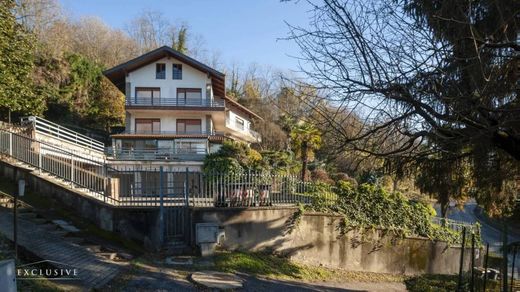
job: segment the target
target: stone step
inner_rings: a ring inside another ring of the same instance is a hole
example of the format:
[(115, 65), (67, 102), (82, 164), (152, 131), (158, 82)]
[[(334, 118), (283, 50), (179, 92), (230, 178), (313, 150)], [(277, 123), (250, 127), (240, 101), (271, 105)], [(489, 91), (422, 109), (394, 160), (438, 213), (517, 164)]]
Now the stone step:
[(65, 240), (72, 243), (80, 245), (78, 244), (80, 244), (84, 242), (84, 239), (83, 238), (75, 237), (64, 237)]
[(57, 226), (54, 224), (50, 223), (46, 223), (46, 224), (41, 225), (41, 227), (47, 230), (51, 231), (53, 230), (57, 230)]
[(117, 253), (113, 252), (96, 252), (96, 255), (112, 260), (115, 260), (117, 257)]
[(67, 231), (61, 230), (53, 230), (49, 232), (55, 235), (59, 235), (57, 236), (63, 237), (67, 235), (68, 233)]
[(58, 226), (62, 229), (66, 231), (71, 233), (75, 233), (80, 232), (80, 230), (74, 226), (72, 225), (60, 225), (62, 226)]
[(44, 224), (48, 222), (48, 220), (44, 218), (34, 217), (36, 218), (31, 218), (30, 221), (35, 223), (38, 224)]
[(26, 219), (36, 218), (38, 215), (36, 213), (30, 212), (24, 212), (26, 213), (21, 213), (20, 212), (19, 217)]
[(133, 255), (127, 253), (121, 252), (119, 252), (118, 255), (118, 257), (122, 258), (120, 259), (128, 260), (132, 260), (134, 258)]
[(104, 252), (108, 252), (115, 253), (117, 254), (117, 258), (121, 260), (131, 260), (135, 257), (134, 256), (119, 249), (111, 246), (101, 246), (101, 250)]
[(33, 208), (31, 207), (24, 206), (20, 208), (19, 207), (18, 212), (21, 214), (35, 214)]
[(101, 252), (101, 246), (99, 245), (92, 245), (88, 244), (90, 245), (81, 245), (84, 246), (88, 251), (92, 252), (96, 252), (95, 253)]
[(73, 232), (71, 233), (79, 232), (80, 230), (74, 226), (67, 222), (59, 219), (60, 220), (53, 220), (52, 222), (57, 225), (62, 229), (68, 232)]
[(171, 255), (188, 255), (193, 253), (193, 249), (189, 246), (184, 243), (180, 244), (170, 244), (166, 246), (162, 249), (166, 254)]

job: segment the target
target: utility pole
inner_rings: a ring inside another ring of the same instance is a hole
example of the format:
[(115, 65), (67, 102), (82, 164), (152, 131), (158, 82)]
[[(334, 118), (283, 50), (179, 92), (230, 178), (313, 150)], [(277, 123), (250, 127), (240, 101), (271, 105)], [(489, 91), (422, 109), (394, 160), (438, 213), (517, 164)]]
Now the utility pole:
[(486, 243), (486, 251), (484, 263), (484, 271), (485, 269), (484, 278), (483, 291), (486, 291), (486, 287), (488, 275), (488, 265), (489, 247), (489, 243)]
[(502, 291), (504, 292), (508, 292), (508, 243), (507, 226), (505, 218), (501, 220), (503, 220), (503, 242), (502, 246), (503, 262), (502, 273), (503, 271), (502, 284)]
[(464, 254), (466, 242), (466, 227), (464, 226), (462, 230), (462, 242), (460, 258), (460, 262), (458, 280), (458, 284), (457, 291), (462, 291), (463, 272), (464, 260)]
[(472, 232), (471, 245), (471, 276), (470, 291), (473, 292), (475, 291), (474, 286), (475, 277), (474, 273), (475, 263), (475, 234), (476, 233)]
[(17, 227), (17, 214), (18, 196), (22, 197), (24, 196), (25, 186), (25, 181), (23, 180), (19, 180), (18, 183), (18, 190), (14, 195), (13, 219), (13, 237), (15, 253), (15, 259), (18, 259), (18, 254)]
[(517, 250), (517, 247), (516, 245), (512, 247), (513, 249), (513, 257), (512, 261), (511, 276), (510, 291), (514, 292), (513, 291), (514, 286), (514, 282), (515, 264)]

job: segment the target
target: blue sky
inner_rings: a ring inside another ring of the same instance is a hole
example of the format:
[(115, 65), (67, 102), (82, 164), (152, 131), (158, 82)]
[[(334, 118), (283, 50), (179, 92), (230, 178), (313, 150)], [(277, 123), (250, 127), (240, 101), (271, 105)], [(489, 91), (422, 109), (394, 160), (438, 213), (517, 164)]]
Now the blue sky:
[(206, 49), (218, 51), (221, 55), (222, 62), (229, 65), (232, 61), (245, 66), (251, 63), (256, 63), (284, 70), (297, 70), (297, 61), (288, 55), (298, 55), (298, 48), (292, 41), (276, 40), (287, 36), (288, 29), (284, 21), (292, 24), (303, 25), (308, 24), (308, 4), (304, 1), (288, 2), (281, 2), (277, 0), (182, 0), (150, 0), (146, 1), (130, 0), (91, 0), (87, 1), (73, 0), (61, 0), (62, 5), (75, 19), (84, 16), (98, 16), (110, 26), (123, 29), (130, 20), (144, 10), (161, 11), (172, 23), (187, 22), (195, 34), (201, 35), (204, 39)]

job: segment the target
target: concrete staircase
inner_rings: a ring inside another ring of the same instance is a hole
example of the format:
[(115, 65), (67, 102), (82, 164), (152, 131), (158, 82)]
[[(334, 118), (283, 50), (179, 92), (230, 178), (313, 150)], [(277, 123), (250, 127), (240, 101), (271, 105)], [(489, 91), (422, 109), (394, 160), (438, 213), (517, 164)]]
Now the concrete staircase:
[[(84, 232), (64, 220), (47, 218), (38, 213), (33, 207), (20, 200), (18, 202), (19, 245), (34, 257), (43, 260), (49, 260), (69, 264), (80, 269), (81, 287), (88, 289), (99, 289), (112, 280), (133, 257), (130, 253), (105, 244), (94, 242), (90, 237), (86, 238)], [(13, 197), (0, 191), (0, 221), (4, 223), (0, 227), (0, 233), (12, 240), (12, 219)]]

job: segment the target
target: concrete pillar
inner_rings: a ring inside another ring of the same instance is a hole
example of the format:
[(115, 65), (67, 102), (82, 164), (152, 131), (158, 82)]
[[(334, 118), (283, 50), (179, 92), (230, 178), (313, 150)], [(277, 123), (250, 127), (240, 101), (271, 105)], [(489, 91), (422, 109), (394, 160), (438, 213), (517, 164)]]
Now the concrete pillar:
[(132, 97), (131, 92), (131, 84), (130, 82), (126, 82), (125, 87), (125, 95), (127, 99), (130, 99)]
[(131, 115), (127, 110), (125, 113), (125, 130), (126, 132), (130, 132), (132, 130), (131, 119)]
[(212, 132), (211, 123), (211, 115), (206, 115), (206, 131), (207, 133), (211, 133)]
[(116, 200), (119, 200), (120, 192), (120, 180), (121, 179), (112, 177), (107, 179), (107, 186), (106, 188), (107, 192), (107, 196), (108, 196)]
[(11, 132), (9, 132), (9, 155), (12, 156), (13, 152), (12, 154), (13, 144), (13, 136)]

